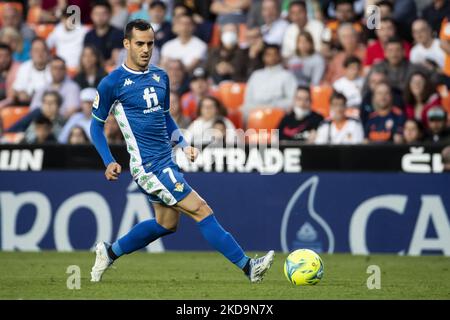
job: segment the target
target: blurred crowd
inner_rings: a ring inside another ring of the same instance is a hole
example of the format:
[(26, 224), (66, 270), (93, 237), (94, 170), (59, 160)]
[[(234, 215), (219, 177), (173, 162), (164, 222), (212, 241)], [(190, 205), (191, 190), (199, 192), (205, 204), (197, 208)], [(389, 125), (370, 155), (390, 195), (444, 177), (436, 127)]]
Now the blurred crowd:
[[(346, 144), (379, 143), (413, 144), (423, 142), (450, 143), (450, 0), (201, 0), (112, 0), (106, 1), (70, 0), (31, 0), (27, 1), (1, 1), (0, 9), (0, 138), (3, 143), (38, 143), (87, 144), (90, 140), (91, 107), (96, 95), (96, 88), (102, 78), (124, 62), (126, 54), (122, 44), (124, 27), (128, 21), (139, 18), (149, 20), (155, 32), (155, 44), (151, 63), (164, 68), (170, 77), (171, 114), (190, 140), (206, 142), (203, 133), (209, 129), (215, 129), (217, 139), (233, 142), (235, 129), (279, 129), (279, 140), (316, 144)], [(111, 115), (104, 126), (109, 143), (123, 143), (122, 132)]]

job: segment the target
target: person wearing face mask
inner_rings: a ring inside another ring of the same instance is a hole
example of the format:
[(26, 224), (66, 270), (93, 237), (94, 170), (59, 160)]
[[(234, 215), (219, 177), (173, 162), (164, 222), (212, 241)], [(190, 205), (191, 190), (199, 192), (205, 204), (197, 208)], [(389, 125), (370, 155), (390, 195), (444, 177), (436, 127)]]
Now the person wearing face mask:
[(311, 97), (310, 88), (301, 86), (297, 88), (294, 100), (294, 106), (291, 111), (283, 117), (278, 127), (280, 141), (297, 141), (311, 143), (315, 141), (316, 131), (319, 125), (324, 119), (321, 115), (311, 110)]
[(226, 24), (221, 27), (221, 37), (220, 46), (217, 48), (212, 48), (209, 53), (205, 68), (215, 84), (217, 84), (225, 80), (230, 80), (238, 82), (242, 82), (246, 80), (247, 64), (247, 57), (242, 49), (239, 48), (238, 43), (238, 27), (234, 24)]
[(363, 142), (364, 138), (364, 129), (359, 121), (345, 116), (347, 101), (346, 97), (342, 94), (334, 91), (330, 99), (330, 120), (324, 121), (318, 128), (315, 140), (315, 144), (359, 144)]

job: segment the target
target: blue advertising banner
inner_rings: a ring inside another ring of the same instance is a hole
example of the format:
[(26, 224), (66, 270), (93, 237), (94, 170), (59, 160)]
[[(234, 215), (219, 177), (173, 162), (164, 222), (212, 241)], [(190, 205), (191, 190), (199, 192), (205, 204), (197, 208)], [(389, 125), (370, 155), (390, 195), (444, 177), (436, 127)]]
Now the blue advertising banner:
[[(273, 249), (287, 252), (297, 248), (310, 248), (320, 252), (350, 252), (355, 254), (388, 253), (415, 255), (434, 253), (450, 256), (450, 174), (358, 173), (344, 173), (337, 173), (260, 175), (256, 173), (185, 173), (188, 183), (208, 202), (225, 228), (229, 230), (246, 250), (262, 250)], [(115, 182), (106, 181), (102, 171), (45, 171), (41, 172), (0, 172), (0, 250), (14, 250), (33, 251), (47, 249), (66, 251), (91, 249), (96, 241), (112, 241), (124, 234), (137, 222), (153, 217), (152, 208), (147, 199), (138, 189), (126, 172)], [(183, 216), (177, 232), (151, 244), (146, 250), (156, 252), (167, 250), (207, 250), (211, 249), (201, 236), (194, 222)]]

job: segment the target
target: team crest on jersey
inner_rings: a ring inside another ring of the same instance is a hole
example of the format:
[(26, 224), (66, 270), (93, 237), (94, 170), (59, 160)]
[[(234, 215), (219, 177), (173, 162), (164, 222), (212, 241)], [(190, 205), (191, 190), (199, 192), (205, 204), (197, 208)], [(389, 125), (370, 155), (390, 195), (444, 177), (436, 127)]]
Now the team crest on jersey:
[(175, 185), (175, 187), (174, 191), (181, 192), (183, 192), (184, 188), (184, 183), (177, 182)]
[(159, 82), (160, 80), (160, 76), (156, 75), (158, 74), (153, 74), (152, 78), (156, 81)]
[(96, 96), (93, 102), (92, 108), (93, 107), (94, 109), (98, 109), (99, 103), (99, 99), (100, 99), (98, 91), (96, 92)]

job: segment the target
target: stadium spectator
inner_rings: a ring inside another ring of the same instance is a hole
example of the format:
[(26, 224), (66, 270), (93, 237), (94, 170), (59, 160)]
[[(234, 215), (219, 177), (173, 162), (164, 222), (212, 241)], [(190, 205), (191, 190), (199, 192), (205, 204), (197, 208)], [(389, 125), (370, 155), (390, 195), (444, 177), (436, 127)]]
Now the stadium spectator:
[(29, 40), (24, 40), (19, 32), (15, 29), (11, 27), (5, 27), (0, 30), (0, 41), (6, 44), (10, 47), (13, 52), (13, 59), (20, 63), (24, 62), (30, 59), (30, 55), (31, 43)]
[(264, 68), (263, 58), (264, 42), (262, 37), (260, 28), (249, 28), (246, 32), (246, 47), (244, 51), (247, 58), (246, 77), (247, 78), (256, 70)]
[(447, 118), (447, 114), (444, 109), (440, 106), (435, 106), (437, 107), (430, 108), (427, 113), (428, 123), (428, 128), (425, 139), (426, 142), (443, 143), (450, 143), (450, 128), (446, 127)]
[(39, 108), (42, 98), (45, 91), (53, 90), (58, 91), (62, 98), (62, 103), (59, 110), (64, 119), (68, 119), (73, 113), (79, 110), (80, 106), (80, 88), (74, 81), (67, 76), (67, 70), (65, 62), (62, 58), (55, 56), (50, 63), (50, 70), (52, 78), (52, 82), (48, 84), (43, 88), (37, 91), (33, 97), (30, 106), (30, 111)]
[(209, 145), (210, 146), (222, 147), (227, 145), (227, 128), (225, 119), (222, 117), (218, 117), (214, 122), (212, 127), (213, 131), (213, 134), (214, 142)]
[(252, 0), (252, 3), (247, 13), (247, 19), (246, 23), (248, 28), (260, 28), (264, 23), (263, 17), (262, 17), (261, 13), (261, 9), (263, 0)]
[(169, 59), (166, 64), (166, 68), (170, 83), (170, 89), (176, 92), (180, 96), (189, 91), (189, 78), (183, 64), (180, 59), (172, 60), (174, 59)]
[(92, 45), (98, 48), (104, 60), (105, 66), (107, 70), (115, 66), (115, 62), (123, 45), (123, 32), (110, 24), (112, 9), (108, 2), (102, 2), (104, 1), (94, 3), (91, 13), (91, 18), (93, 22), (93, 29), (87, 33), (84, 39), (84, 46), (88, 45)]
[(420, 71), (416, 71), (409, 76), (404, 92), (405, 114), (407, 118), (413, 118), (422, 122), (425, 127), (428, 127), (427, 118), (427, 113), (430, 108), (441, 104), (441, 100), (439, 95), (435, 89), (432, 82), (428, 79), (426, 74)]
[(22, 16), (18, 9), (13, 6), (5, 4), (2, 11), (1, 23), (2, 28), (11, 27), (18, 31), (21, 35), (23, 41), (31, 43), (36, 36), (35, 32), (30, 27), (28, 24), (22, 21)]
[[(212, 96), (208, 96), (201, 99), (198, 106), (198, 111), (196, 120), (193, 121), (187, 129), (185, 138), (197, 147), (211, 143), (213, 139), (212, 130), (211, 130), (217, 118), (222, 117), (229, 132), (234, 132), (235, 128), (232, 122), (226, 118), (226, 109), (222, 105), (218, 99)], [(234, 142), (234, 135), (229, 133), (228, 138), (230, 143)]]
[(388, 142), (401, 143), (402, 139), (403, 127), (405, 119), (401, 110), (392, 105), (392, 98), (391, 89), (388, 83), (380, 83), (375, 88), (373, 94), (373, 107), (375, 111), (370, 114), (365, 125), (365, 137), (367, 142), (374, 143), (383, 143)]
[(263, 37), (265, 43), (279, 45), (280, 47), (283, 41), (284, 35), (289, 24), (288, 22), (280, 17), (280, 7), (277, 0), (263, 0), (261, 8), (261, 15), (263, 19), (263, 25), (261, 25), (261, 33)]
[(96, 88), (102, 79), (107, 74), (103, 68), (101, 54), (95, 46), (91, 45), (88, 45), (82, 49), (79, 65), (79, 72), (75, 75), (74, 80), (79, 86), (81, 90), (82, 89), (90, 87)]
[(384, 60), (373, 67), (374, 70), (380, 71), (386, 74), (390, 86), (399, 89), (403, 89), (410, 74), (417, 70), (423, 69), (419, 65), (415, 65), (411, 63), (405, 58), (404, 47), (402, 46), (402, 42), (399, 38), (393, 37), (386, 42), (385, 48), (385, 52), (386, 56)]
[(184, 116), (182, 112), (181, 106), (180, 97), (176, 92), (172, 91), (171, 90), (170, 97), (170, 113), (172, 117), (180, 129), (185, 129), (189, 126), (190, 122), (189, 118)]
[(105, 123), (104, 130), (107, 141), (109, 145), (120, 145), (125, 144), (125, 141), (122, 134), (120, 130), (120, 128), (114, 116), (110, 114), (107, 118), (106, 122)]
[(364, 61), (366, 53), (366, 48), (363, 44), (358, 41), (359, 36), (357, 32), (352, 25), (353, 24), (345, 23), (341, 24), (337, 31), (337, 35), (339, 43), (341, 50), (337, 52), (329, 63), (327, 67), (327, 71), (324, 78), (324, 82), (328, 84), (332, 84), (338, 79), (344, 76), (345, 71), (344, 67), (344, 63), (345, 59), (351, 56), (355, 56), (362, 61)]
[(297, 41), (297, 49), (295, 55), (288, 59), (286, 64), (288, 69), (297, 78), (297, 84), (303, 86), (314, 85), (318, 85), (321, 81), (326, 69), (326, 65), (325, 61), (321, 55), (315, 51), (314, 44), (311, 34), (306, 31), (302, 31), (298, 34)]
[(329, 34), (330, 39), (329, 39), (333, 47), (336, 47), (338, 44), (338, 40), (337, 31), (341, 24), (347, 23), (351, 23), (354, 28), (358, 34), (362, 33), (363, 29), (360, 23), (358, 22), (356, 14), (354, 9), (353, 0), (336, 0), (335, 3), (336, 8), (335, 13), (335, 20), (329, 21), (326, 25), (325, 33)]
[(149, 7), (149, 11), (150, 21), (153, 29), (155, 33), (155, 46), (160, 50), (167, 41), (172, 40), (175, 36), (172, 31), (172, 24), (166, 20), (167, 7), (165, 3), (161, 1), (152, 1)]
[(195, 119), (198, 113), (197, 110), (200, 101), (204, 98), (209, 95), (214, 95), (215, 93), (210, 86), (208, 80), (208, 76), (206, 72), (203, 68), (200, 67), (195, 69), (191, 78), (190, 85), (190, 91), (186, 93), (181, 96), (181, 106), (183, 115), (187, 117), (191, 120)]
[(346, 97), (346, 103), (348, 107), (355, 108), (359, 107), (362, 101), (362, 98), (361, 94), (364, 82), (364, 78), (361, 76), (362, 68), (362, 63), (360, 59), (354, 56), (348, 56), (344, 62), (344, 70), (345, 68), (344, 76), (336, 80), (333, 84), (334, 90), (342, 94)]
[(192, 16), (184, 15), (179, 17), (176, 22), (174, 20), (174, 32), (177, 36), (176, 38), (169, 41), (164, 44), (161, 51), (161, 65), (166, 66), (168, 59), (178, 59), (182, 61), (188, 73), (192, 72), (206, 57), (207, 51), (207, 45), (197, 37), (193, 35), (195, 25)]
[(68, 120), (64, 126), (58, 138), (58, 142), (63, 144), (68, 143), (70, 133), (73, 127), (79, 127), (83, 129), (86, 135), (90, 138), (90, 127), (92, 116), (92, 105), (96, 97), (96, 89), (92, 88), (88, 88), (81, 90), (80, 96), (81, 104), (81, 112), (74, 113)]
[(342, 93), (334, 92), (330, 99), (330, 119), (323, 122), (318, 126), (315, 142), (317, 144), (359, 144), (363, 142), (364, 138), (364, 129), (359, 121), (345, 116), (346, 109), (347, 107), (346, 98)]
[(78, 126), (74, 126), (70, 131), (68, 138), (68, 142), (66, 142), (70, 145), (84, 145), (89, 143), (89, 139), (84, 129)]
[(71, 14), (64, 11), (61, 18), (61, 22), (56, 25), (55, 29), (51, 32), (46, 41), (47, 45), (50, 50), (54, 48), (56, 49), (56, 54), (64, 59), (69, 69), (75, 70), (79, 67), (80, 58), (83, 47), (84, 38), (89, 29), (82, 25), (74, 25), (75, 20), (70, 18)]
[(26, 142), (30, 144), (40, 144), (55, 143), (57, 142), (55, 136), (52, 132), (52, 125), (53, 127), (52, 121), (51, 121), (46, 117), (41, 115), (33, 121), (32, 127), (34, 131), (34, 138), (30, 140), (23, 142)]
[(216, 22), (221, 25), (230, 24), (238, 24), (245, 23), (247, 18), (246, 13), (250, 6), (252, 2), (251, 0), (241, 0), (237, 1), (231, 0), (213, 0), (210, 9), (211, 13), (217, 15)]
[(446, 17), (450, 16), (450, 1), (446, 0), (432, 0), (432, 2), (422, 10), (422, 15), (421, 13), (422, 18), (426, 20), (432, 29), (434, 34), (439, 34), (440, 29), (442, 22)]
[(9, 105), (13, 104), (14, 100), (14, 95), (13, 84), (17, 75), (19, 68), (20, 64), (14, 61), (12, 57), (12, 51), (10, 47), (4, 43), (0, 43), (0, 109)]
[(49, 58), (49, 52), (44, 39), (37, 38), (32, 42), (31, 51), (31, 59), (21, 64), (18, 70), (16, 78), (13, 85), (15, 99), (17, 104), (24, 105), (28, 105), (30, 102), (35, 92), (43, 88), (52, 81), (52, 78), (48, 64)]
[(212, 0), (174, 0), (173, 13), (173, 23), (180, 16), (187, 14), (192, 16), (196, 26), (195, 30), (194, 35), (206, 43), (210, 41), (212, 34), (213, 26), (215, 17), (209, 8), (211, 8)]
[[(395, 36), (396, 32), (396, 28), (394, 20), (390, 18), (385, 18), (380, 20), (380, 27), (376, 31), (377, 40), (373, 43), (367, 47), (366, 58), (364, 62), (364, 66), (372, 66), (372, 65), (382, 61), (385, 59), (385, 48), (388, 42), (391, 38)], [(408, 42), (402, 41), (404, 52), (406, 59), (409, 59), (410, 52), (411, 46)]]
[(221, 26), (221, 31), (220, 46), (217, 48), (212, 48), (208, 54), (205, 68), (215, 84), (217, 84), (225, 80), (231, 80), (239, 82), (243, 82), (246, 81), (247, 69), (247, 57), (244, 51), (238, 47), (238, 26), (234, 24), (225, 24)]
[(282, 45), (282, 55), (285, 60), (295, 55), (297, 48), (297, 44), (298, 34), (302, 31), (306, 31), (310, 33), (314, 41), (314, 46), (318, 52), (320, 50), (321, 42), (321, 38), (324, 27), (323, 23), (315, 19), (308, 19), (307, 12), (307, 5), (305, 1), (299, 1), (297, 0), (289, 2), (288, 19), (290, 23), (285, 32)]
[(278, 126), (280, 141), (295, 141), (311, 143), (315, 142), (316, 132), (317, 128), (324, 119), (321, 115), (311, 110), (311, 95), (309, 87), (297, 87), (294, 100), (294, 105), (291, 111), (285, 115)]
[(432, 30), (426, 21), (427, 20), (419, 19), (413, 23), (412, 28), (412, 33), (414, 38), (415, 44), (412, 48), (410, 54), (410, 59), (411, 63), (420, 64), (425, 63), (426, 59), (436, 62), (440, 68), (444, 68), (445, 59), (445, 55), (444, 51), (440, 48), (440, 41), (432, 36)]
[(288, 109), (291, 105), (296, 91), (297, 81), (294, 75), (290, 72), (284, 69), (281, 63), (281, 56), (279, 46), (273, 45), (266, 45), (263, 52), (264, 69), (254, 71), (248, 80), (245, 95), (243, 108), (242, 108), (245, 118), (246, 118), (250, 110), (257, 107), (265, 106), (278, 107)]
[(112, 26), (120, 30), (123, 30), (128, 20), (129, 15), (125, 0), (108, 0), (109, 3), (111, 7), (111, 18), (110, 22), (111, 26)]
[(421, 123), (421, 122), (418, 121), (414, 119), (407, 119), (405, 122), (403, 132), (403, 142), (406, 144), (417, 144), (422, 142), (424, 129)]
[(447, 17), (443, 20), (440, 31), (439, 36), (441, 43), (441, 47), (445, 53), (445, 61), (443, 70), (445, 75), (450, 76), (450, 23), (449, 21), (450, 17)]
[(444, 148), (441, 153), (442, 158), (442, 162), (444, 169), (445, 172), (450, 172), (450, 146), (448, 146)]
[[(367, 76), (362, 92), (363, 94), (362, 102), (360, 108), (360, 118), (363, 124), (365, 124), (367, 120), (369, 115), (374, 111), (372, 102), (373, 96), (373, 92), (376, 86), (381, 83), (387, 82), (387, 78), (386, 74), (380, 71), (375, 70), (371, 70)], [(393, 103), (393, 105), (399, 107), (397, 108), (404, 109), (403, 91), (399, 89), (391, 87), (391, 92)]]
[(62, 102), (62, 98), (58, 92), (54, 91), (46, 91), (42, 97), (41, 107), (37, 109), (33, 110), (7, 130), (7, 132), (14, 132), (24, 136), (24, 141), (30, 143), (36, 139), (36, 133), (34, 127), (34, 121), (40, 117), (43, 116), (50, 120), (52, 123), (52, 132), (55, 137), (59, 136), (63, 126), (64, 120), (59, 114), (59, 110)]

